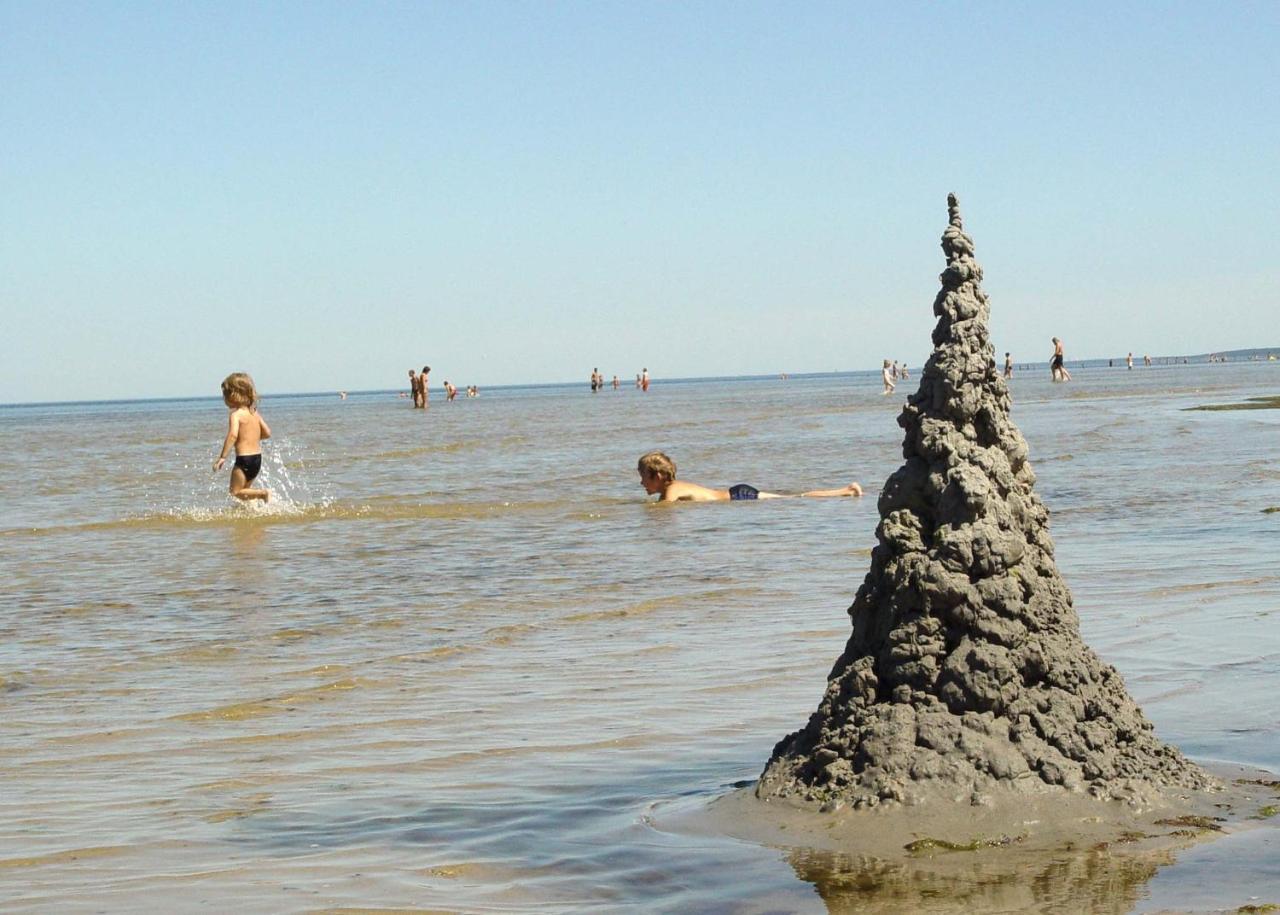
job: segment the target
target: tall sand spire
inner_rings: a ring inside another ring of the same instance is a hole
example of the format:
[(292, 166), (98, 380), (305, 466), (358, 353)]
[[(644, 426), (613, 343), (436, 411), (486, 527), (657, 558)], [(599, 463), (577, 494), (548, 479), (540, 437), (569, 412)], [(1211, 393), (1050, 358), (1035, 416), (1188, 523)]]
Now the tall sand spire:
[(847, 802), (856, 807), (946, 799), (981, 803), (994, 792), (1075, 790), (1137, 802), (1162, 787), (1207, 788), (1213, 779), (1157, 737), (1116, 672), (1083, 643), (1069, 590), (1057, 570), (1046, 510), (1036, 495), (1026, 442), (1010, 418), (1009, 390), (996, 368), (988, 331), (989, 307), (972, 239), (965, 234), (956, 197), (948, 195), (949, 224), (941, 237), (946, 264), (935, 306), (934, 350), (899, 418), (905, 462), (886, 482), (878, 504), (881, 519), (868, 573), (850, 608), (853, 632), (829, 676), (826, 694), (804, 728), (778, 742), (757, 786), (757, 796)]

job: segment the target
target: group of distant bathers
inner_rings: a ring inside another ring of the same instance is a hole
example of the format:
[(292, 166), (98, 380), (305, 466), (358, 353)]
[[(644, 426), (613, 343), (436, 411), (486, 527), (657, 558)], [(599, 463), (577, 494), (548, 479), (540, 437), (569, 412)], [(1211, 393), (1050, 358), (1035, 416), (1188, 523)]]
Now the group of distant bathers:
[(897, 379), (909, 379), (909, 373), (905, 362), (900, 366), (896, 359), (892, 362), (886, 358), (883, 362), (882, 379), (884, 387), (883, 394), (888, 395), (894, 392)]
[[(590, 389), (593, 394), (605, 389), (607, 383), (604, 376), (597, 367), (592, 370), (590, 378)], [(635, 376), (635, 387), (643, 391), (647, 391), (650, 384), (649, 374), (646, 367), (642, 372)], [(621, 383), (616, 373), (612, 378), (611, 385), (614, 391), (619, 391)]]
[[(604, 375), (600, 373), (598, 368), (594, 368), (591, 374), (590, 385), (592, 393), (596, 393), (605, 388), (606, 384)], [(612, 386), (615, 391), (620, 389), (620, 382), (618, 376), (614, 375), (612, 378)]]
[(410, 395), (413, 400), (413, 407), (417, 409), (426, 409), (428, 405), (429, 393), (428, 382), (429, 366), (424, 365), (419, 376), (412, 368), (408, 370), (410, 389)]
[[(410, 387), (409, 396), (413, 399), (413, 408), (428, 409), (429, 391), (428, 375), (431, 367), (424, 365), (420, 374), (416, 374), (412, 368), (408, 372)], [(455, 401), (458, 390), (450, 381), (445, 380), (443, 384), (447, 401)], [(469, 385), (465, 391), (467, 397), (479, 397), (478, 385)]]

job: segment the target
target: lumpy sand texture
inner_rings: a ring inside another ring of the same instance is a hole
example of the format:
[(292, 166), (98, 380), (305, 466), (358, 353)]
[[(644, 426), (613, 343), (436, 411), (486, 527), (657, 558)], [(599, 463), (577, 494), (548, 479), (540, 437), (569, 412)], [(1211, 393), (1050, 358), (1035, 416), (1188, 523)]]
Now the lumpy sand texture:
[(935, 303), (934, 350), (902, 412), (904, 464), (886, 480), (878, 505), (880, 518), (870, 569), (849, 610), (854, 631), (830, 674), (824, 698), (804, 728), (779, 741), (757, 787), (757, 795), (863, 807), (894, 803), (921, 803), (932, 797), (981, 803), (992, 794), (1065, 789), (1142, 803), (1165, 788), (1209, 788), (1213, 779), (1157, 737), (1116, 671), (1084, 644), (1069, 590), (1056, 567), (1046, 508), (1036, 496), (1026, 441), (1011, 420), (1008, 387), (996, 368), (988, 328), (990, 310), (971, 238), (964, 232), (957, 199), (948, 196), (949, 224), (941, 239), (947, 263)]

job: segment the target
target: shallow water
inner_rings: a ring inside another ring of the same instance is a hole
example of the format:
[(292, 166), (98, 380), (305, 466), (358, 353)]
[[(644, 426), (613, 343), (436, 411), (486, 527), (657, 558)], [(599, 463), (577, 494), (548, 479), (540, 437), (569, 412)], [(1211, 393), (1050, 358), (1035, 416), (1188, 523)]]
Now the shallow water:
[[(1001, 910), (1023, 906), (977, 865), (947, 880), (843, 857), (684, 834), (663, 821), (758, 775), (775, 741), (807, 719), (849, 631), (846, 609), (869, 564), (880, 484), (901, 461), (898, 398), (882, 398), (871, 375), (670, 384), (593, 395), (577, 388), (497, 389), (418, 412), (393, 395), (270, 398), (262, 406), (273, 427), (261, 481), (279, 497), (262, 513), (227, 503), (225, 475), (208, 471), (226, 422), (216, 400), (0, 409), (0, 422), (21, 459), (0, 465), (0, 566), (7, 598), (0, 609), (0, 898), (12, 911), (223, 908), (283, 912), (362, 907), (503, 911), (688, 911)], [(1276, 392), (1280, 364), (1081, 369), (1068, 386), (1023, 373), (1014, 382), (1014, 418), (1026, 436), (1086, 640), (1120, 671), (1162, 736), (1196, 757), (1280, 769), (1274, 697), (1280, 689), (1280, 515), (1261, 512), (1280, 503), (1280, 411), (1184, 412), (1184, 407)], [(1280, 899), (1276, 829), (1264, 829), (1151, 862), (1095, 854), (1044, 862), (1021, 876), (1042, 911), (1219, 908)], [(633, 465), (642, 451), (667, 449), (688, 479), (789, 491), (861, 480), (871, 498), (673, 506), (646, 505)]]

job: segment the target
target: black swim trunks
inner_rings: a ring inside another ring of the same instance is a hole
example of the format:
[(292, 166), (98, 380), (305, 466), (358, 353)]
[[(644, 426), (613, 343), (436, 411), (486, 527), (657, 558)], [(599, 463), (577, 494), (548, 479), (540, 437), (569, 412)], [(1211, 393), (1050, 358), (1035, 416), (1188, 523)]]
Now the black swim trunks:
[(755, 488), (747, 484), (738, 484), (729, 488), (730, 499), (734, 501), (747, 500), (757, 500), (759, 491)]
[(261, 454), (241, 455), (237, 455), (235, 461), (234, 466), (243, 472), (247, 482), (252, 482), (260, 472), (261, 466)]
[(1052, 358), (1051, 367), (1054, 368), (1059, 368), (1063, 367), (1063, 356), (1055, 354)]

